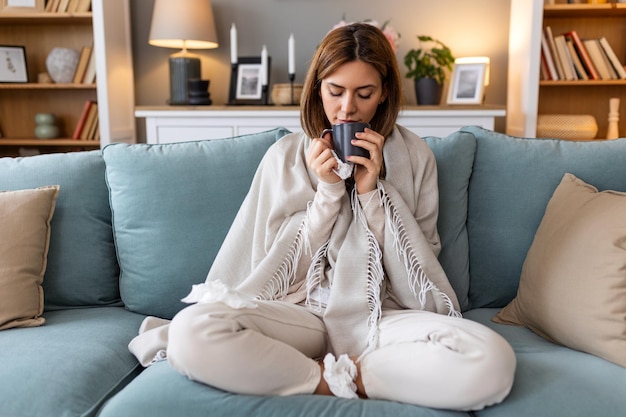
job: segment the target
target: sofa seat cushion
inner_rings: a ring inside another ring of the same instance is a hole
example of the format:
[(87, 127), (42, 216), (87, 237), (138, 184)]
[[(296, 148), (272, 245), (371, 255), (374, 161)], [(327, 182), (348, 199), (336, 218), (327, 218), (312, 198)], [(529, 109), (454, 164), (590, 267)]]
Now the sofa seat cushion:
[(99, 305), (121, 305), (118, 285), (119, 269), (115, 254), (111, 221), (111, 212), (108, 202), (108, 192), (104, 175), (104, 163), (100, 151), (89, 151), (58, 154), (51, 154), (20, 158), (0, 158), (0, 190), (17, 190), (58, 184), (60, 188), (51, 225), (51, 231), (46, 270), (43, 283), (46, 310)]
[(141, 370), (135, 358), (129, 353), (127, 345), (137, 330), (144, 317), (126, 310), (122, 307), (97, 307), (93, 308), (54, 311), (43, 313), (47, 323), (42, 327), (9, 329), (0, 333), (0, 416), (57, 417), (94, 416), (103, 402), (125, 385)]
[(622, 417), (626, 408), (626, 397), (623, 390), (626, 385), (626, 369), (603, 359), (550, 342), (524, 327), (504, 325), (492, 322), (492, 318), (498, 313), (499, 309), (492, 308), (470, 310), (463, 315), (467, 318), (479, 322), (491, 328), (500, 334), (512, 345), (517, 357), (517, 366), (513, 388), (508, 397), (500, 404), (475, 412), (476, 416), (495, 417), (532, 416), (537, 417), (552, 417), (557, 416), (580, 417), (598, 416), (609, 417)]
[(258, 164), (269, 146), (289, 132), (283, 128), (270, 131), (226, 139), (153, 145), (147, 144), (112, 144), (103, 149), (113, 217), (114, 233), (120, 267), (120, 289), (122, 300), (130, 311), (171, 319), (184, 305), (180, 300), (188, 294), (193, 285), (204, 281), (215, 256), (247, 192)]
[(476, 154), (469, 186), (468, 223), (471, 286), (469, 296), (471, 308), (490, 307), (504, 307), (516, 296), (522, 266), (548, 202), (565, 173), (570, 173), (602, 190), (626, 191), (626, 139), (578, 142), (563, 140), (518, 138), (472, 126), (461, 130), (473, 133), (477, 140)]
[(280, 397), (239, 395), (229, 393), (192, 381), (175, 371), (164, 361), (152, 365), (106, 404), (99, 417), (137, 417), (139, 409), (142, 415), (153, 417), (170, 417), (175, 416), (196, 417), (217, 416), (258, 417), (378, 417), (384, 416), (403, 417), (457, 417), (468, 416), (464, 413), (430, 409), (388, 401), (343, 399), (325, 396), (301, 395)]

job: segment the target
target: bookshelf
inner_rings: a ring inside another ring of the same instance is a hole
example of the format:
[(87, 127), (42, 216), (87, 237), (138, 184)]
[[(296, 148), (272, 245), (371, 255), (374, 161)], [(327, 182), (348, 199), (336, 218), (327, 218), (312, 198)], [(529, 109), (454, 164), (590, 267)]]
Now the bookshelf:
[[(28, 83), (0, 83), (0, 156), (13, 156), (95, 149), (114, 141), (135, 142), (133, 82), (128, 0), (92, 0), (92, 7), (90, 12), (12, 12), (0, 13), (0, 44), (25, 46), (28, 77)], [(72, 48), (80, 52), (83, 46), (93, 46), (96, 51), (96, 82), (88, 84), (76, 83), (38, 83), (38, 74), (46, 72), (46, 58), (54, 47)], [(72, 135), (86, 100), (99, 101), (100, 141), (73, 140)], [(55, 113), (61, 136), (55, 139), (39, 139), (34, 136), (34, 115), (41, 112)], [(110, 80), (115, 75), (115, 84)]]
[[(598, 133), (595, 139), (602, 139), (606, 134), (608, 126), (609, 98), (614, 97), (621, 98), (620, 111), (621, 115), (626, 114), (626, 80), (575, 80), (571, 81), (557, 80), (540, 80), (541, 34), (546, 26), (550, 26), (554, 34), (559, 34), (574, 30), (584, 39), (594, 39), (606, 37), (622, 64), (626, 64), (626, 42), (625, 38), (626, 16), (626, 4), (613, 2), (602, 4), (568, 4), (564, 1), (558, 1), (552, 5), (544, 5), (544, 0), (512, 0), (509, 47), (509, 75), (507, 97), (507, 133), (524, 137), (536, 137), (537, 114), (592, 114), (598, 123)], [(626, 136), (626, 117), (621, 116), (619, 136)]]

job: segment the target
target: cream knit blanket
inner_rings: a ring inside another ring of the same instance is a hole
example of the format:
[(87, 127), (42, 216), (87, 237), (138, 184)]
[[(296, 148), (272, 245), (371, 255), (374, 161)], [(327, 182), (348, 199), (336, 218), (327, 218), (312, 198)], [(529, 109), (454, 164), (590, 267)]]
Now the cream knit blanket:
[[(304, 160), (311, 140), (301, 133), (293, 133), (282, 138), (269, 149), (260, 164), (248, 194), (243, 203), (207, 277), (206, 283), (195, 287), (186, 302), (232, 298), (230, 304), (251, 306), (255, 299), (287, 301), (306, 304), (311, 310), (323, 316), (335, 354), (358, 355), (376, 347), (378, 326), (383, 300), (389, 296), (399, 308), (426, 310), (449, 315), (460, 315), (457, 298), (437, 259), (439, 240), (436, 230), (436, 215), (425, 219), (419, 219), (420, 199), (438, 199), (436, 168), (430, 149), (422, 140), (399, 125), (386, 140), (384, 154), (387, 172), (386, 179), (379, 181), (378, 192), (385, 211), (384, 252), (369, 229), (355, 192), (344, 196), (339, 214), (329, 240), (313, 254), (308, 244), (307, 207), (314, 198), (318, 180)], [(307, 297), (323, 284), (331, 289), (326, 308)], [(222, 295), (213, 294), (221, 287)]]

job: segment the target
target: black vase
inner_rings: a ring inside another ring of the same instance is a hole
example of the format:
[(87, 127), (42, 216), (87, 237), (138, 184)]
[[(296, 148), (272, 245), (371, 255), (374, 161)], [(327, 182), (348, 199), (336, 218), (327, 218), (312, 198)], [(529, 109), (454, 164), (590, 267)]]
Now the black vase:
[(436, 79), (432, 78), (420, 78), (415, 80), (414, 85), (417, 102), (418, 105), (439, 105), (442, 91), (442, 86), (438, 83)]

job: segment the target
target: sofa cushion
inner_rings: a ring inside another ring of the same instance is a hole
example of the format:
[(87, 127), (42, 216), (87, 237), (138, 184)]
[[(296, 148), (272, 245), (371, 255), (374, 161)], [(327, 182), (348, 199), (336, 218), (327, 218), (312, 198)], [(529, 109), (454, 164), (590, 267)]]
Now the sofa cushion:
[(476, 139), (472, 134), (464, 132), (456, 132), (444, 138), (430, 137), (423, 137), (434, 153), (437, 162), (439, 191), (439, 210), (438, 229), (442, 246), (439, 256), (439, 260), (455, 291), (462, 311), (466, 310), (469, 306), (468, 296), (469, 288), (469, 256), (467, 230), (466, 226), (468, 201), (468, 188), (476, 147)]
[(470, 260), (470, 284), (469, 298), (471, 307), (505, 307), (516, 295), (523, 263), (549, 199), (565, 173), (569, 172), (601, 189), (626, 191), (626, 139), (579, 142), (563, 140), (527, 139), (514, 137), (473, 126), (460, 129), (475, 134), (477, 141), (476, 154), (469, 186), (468, 225)]
[(45, 297), (45, 310), (51, 310), (77, 306), (120, 305), (118, 281), (119, 270), (115, 254), (107, 189), (104, 177), (104, 162), (99, 151), (41, 155), (23, 158), (0, 158), (0, 190), (16, 190), (44, 186), (52, 184), (59, 185), (60, 189), (51, 226), (50, 244), (43, 286)]
[(526, 326), (543, 337), (582, 351), (589, 352), (626, 367), (626, 194), (607, 191), (601, 192), (570, 174), (566, 174), (550, 200), (523, 266), (517, 297), (493, 319), (500, 323)]
[(42, 283), (46, 265), (50, 233), (50, 223), (59, 189), (58, 185), (27, 190), (0, 192), (0, 330), (16, 327), (30, 327), (42, 325), (46, 321), (41, 317), (44, 301)]
[(500, 310), (492, 308), (474, 310), (464, 313), (465, 318), (479, 322), (491, 328), (503, 336), (511, 345), (516, 353), (517, 365), (514, 382), (511, 393), (502, 403), (474, 412), (475, 416), (484, 417), (518, 416), (549, 417), (561, 416), (576, 417), (600, 416), (613, 417), (623, 416), (626, 409), (626, 397), (623, 390), (626, 385), (626, 373), (624, 368), (595, 356), (552, 343), (534, 333), (525, 327), (496, 324), (490, 320)]
[(184, 416), (189, 417), (224, 416), (251, 417), (255, 416), (272, 417), (319, 417), (379, 417), (383, 416), (404, 417), (461, 417), (469, 414), (442, 410), (437, 410), (388, 401), (343, 399), (329, 396), (298, 395), (290, 396), (257, 396), (232, 394), (190, 380), (176, 371), (165, 361), (152, 365), (105, 405), (99, 417), (136, 417), (139, 409), (141, 415), (156, 417)]
[(127, 345), (136, 333), (144, 316), (127, 311), (122, 307), (97, 307), (45, 312), (46, 325), (34, 328), (15, 328), (0, 332), (0, 416), (57, 417), (86, 417), (95, 416), (101, 405), (140, 372), (140, 366), (128, 350)]
[(247, 192), (258, 164), (269, 146), (288, 132), (283, 128), (265, 132), (225, 139), (155, 145), (145, 144), (112, 144), (103, 149), (113, 217), (113, 226), (120, 268), (120, 293), (125, 306), (132, 311), (170, 319), (185, 306), (180, 300), (189, 293), (193, 284), (203, 282), (222, 242)]

